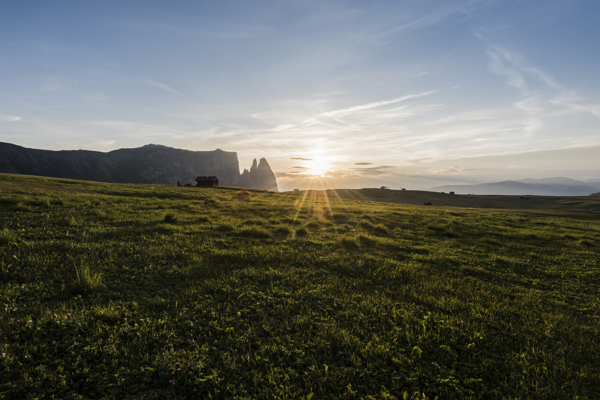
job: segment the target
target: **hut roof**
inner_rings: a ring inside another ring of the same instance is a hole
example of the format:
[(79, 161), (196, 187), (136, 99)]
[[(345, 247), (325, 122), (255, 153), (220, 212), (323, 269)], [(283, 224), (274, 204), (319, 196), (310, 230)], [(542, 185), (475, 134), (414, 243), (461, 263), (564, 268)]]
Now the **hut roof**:
[(199, 176), (194, 180), (198, 182), (201, 181), (203, 182), (208, 181), (213, 181), (218, 180), (217, 176)]

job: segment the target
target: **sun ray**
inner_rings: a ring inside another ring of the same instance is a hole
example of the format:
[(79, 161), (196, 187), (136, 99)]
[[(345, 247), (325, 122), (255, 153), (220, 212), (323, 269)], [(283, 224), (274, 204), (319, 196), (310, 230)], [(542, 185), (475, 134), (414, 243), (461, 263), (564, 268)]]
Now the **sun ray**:
[(292, 221), (292, 226), (294, 226), (299, 215), (306, 200), (307, 196), (308, 196), (310, 191), (311, 191), (312, 181), (309, 182), (309, 187), (304, 193), (299, 205), (296, 213)]

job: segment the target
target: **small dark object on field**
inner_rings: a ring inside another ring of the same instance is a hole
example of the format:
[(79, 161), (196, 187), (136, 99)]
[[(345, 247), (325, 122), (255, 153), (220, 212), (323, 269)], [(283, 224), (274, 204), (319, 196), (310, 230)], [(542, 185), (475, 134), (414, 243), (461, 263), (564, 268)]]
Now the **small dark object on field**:
[(454, 191), (450, 191), (449, 194), (453, 195), (456, 193)]
[(219, 186), (219, 179), (215, 176), (199, 176), (194, 180), (198, 183), (197, 184), (196, 186), (203, 187), (210, 187)]
[(241, 190), (236, 193), (236, 195), (237, 199), (243, 201), (249, 201), (251, 196), (251, 194), (249, 191), (245, 190)]
[(167, 213), (164, 218), (164, 222), (169, 223), (175, 223), (178, 221), (177, 217), (173, 214), (171, 213)]
[(422, 203), (427, 206), (431, 206), (433, 204), (430, 202), (424, 202), (426, 203)]
[(191, 183), (187, 183), (183, 186), (187, 187), (191, 187), (192, 186)]
[(299, 191), (299, 189), (294, 189), (294, 191)]
[(524, 196), (520, 196), (520, 199), (525, 199), (525, 197)]

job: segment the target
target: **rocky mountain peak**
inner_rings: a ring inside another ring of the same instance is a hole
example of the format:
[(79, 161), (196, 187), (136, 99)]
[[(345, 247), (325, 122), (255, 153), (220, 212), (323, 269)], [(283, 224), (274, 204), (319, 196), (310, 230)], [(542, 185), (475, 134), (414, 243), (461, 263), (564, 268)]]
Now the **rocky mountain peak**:
[(258, 160), (254, 159), (251, 167), (250, 168), (250, 172), (254, 172), (256, 171), (258, 167), (257, 165), (257, 161)]
[(251, 168), (240, 174), (237, 153), (220, 150), (210, 151), (192, 151), (172, 148), (161, 145), (151, 144), (138, 148), (120, 149), (105, 153), (104, 152), (80, 150), (72, 151), (55, 151), (31, 149), (7, 143), (0, 142), (0, 173), (11, 173), (115, 183), (165, 184), (172, 185), (179, 181), (183, 183), (193, 183), (197, 176), (218, 176), (221, 185), (278, 191), (277, 183), (274, 175), (265, 159), (260, 159), (260, 165), (254, 160)]

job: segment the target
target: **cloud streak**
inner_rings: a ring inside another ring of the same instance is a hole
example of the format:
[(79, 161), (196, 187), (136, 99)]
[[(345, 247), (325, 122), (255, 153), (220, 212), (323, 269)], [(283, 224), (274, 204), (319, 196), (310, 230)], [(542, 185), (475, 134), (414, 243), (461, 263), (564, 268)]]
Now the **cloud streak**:
[(143, 82), (146, 86), (153, 88), (157, 88), (166, 91), (170, 93), (175, 94), (182, 96), (184, 95), (180, 92), (171, 87), (170, 86), (160, 82), (149, 79), (144, 79)]
[(318, 117), (330, 117), (335, 118), (344, 116), (358, 112), (372, 109), (391, 104), (402, 102), (411, 99), (427, 96), (437, 92), (437, 90), (416, 94), (398, 97), (390, 100), (379, 101), (357, 106), (348, 107), (348, 108), (331, 111), (319, 114)]
[(0, 114), (0, 122), (16, 122), (21, 121), (21, 117), (17, 116), (13, 116), (2, 114)]
[(385, 174), (387, 169), (394, 168), (396, 167), (386, 165), (382, 165), (382, 166), (371, 167), (361, 168), (351, 168), (351, 170), (360, 175), (380, 175)]

